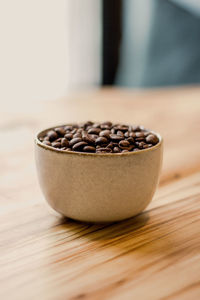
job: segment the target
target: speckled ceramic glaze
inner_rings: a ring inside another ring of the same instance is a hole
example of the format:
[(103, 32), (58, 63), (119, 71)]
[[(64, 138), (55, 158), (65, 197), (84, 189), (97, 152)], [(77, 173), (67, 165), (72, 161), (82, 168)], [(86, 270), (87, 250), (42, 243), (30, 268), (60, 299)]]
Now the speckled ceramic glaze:
[(46, 199), (52, 208), (63, 215), (77, 220), (89, 222), (110, 222), (122, 220), (136, 215), (143, 211), (153, 197), (158, 181), (162, 163), (163, 144), (162, 139), (157, 133), (159, 139), (159, 143), (151, 148), (135, 152), (113, 154), (96, 154), (72, 152), (68, 152), (50, 147), (43, 144), (39, 141), (39, 137), (44, 135), (49, 129), (39, 133), (35, 141), (35, 145), (36, 163), (40, 185)]

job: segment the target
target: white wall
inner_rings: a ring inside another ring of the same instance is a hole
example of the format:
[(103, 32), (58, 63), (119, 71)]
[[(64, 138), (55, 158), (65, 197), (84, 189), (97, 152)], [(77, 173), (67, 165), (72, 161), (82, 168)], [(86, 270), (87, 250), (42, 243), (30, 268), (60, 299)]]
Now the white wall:
[(24, 101), (52, 99), (59, 97), (65, 93), (68, 79), (67, 60), (67, 41), (66, 0), (0, 0), (0, 103), (25, 100)]
[(101, 44), (102, 44), (101, 36), (102, 32), (101, 27), (102, 21), (101, 14), (101, 10), (102, 0), (67, 0), (68, 7), (67, 12), (68, 12), (67, 25), (68, 23), (69, 47), (68, 51), (69, 55), (69, 84), (70, 88), (79, 88), (88, 87), (92, 85), (98, 85), (101, 81), (101, 64), (102, 48)]

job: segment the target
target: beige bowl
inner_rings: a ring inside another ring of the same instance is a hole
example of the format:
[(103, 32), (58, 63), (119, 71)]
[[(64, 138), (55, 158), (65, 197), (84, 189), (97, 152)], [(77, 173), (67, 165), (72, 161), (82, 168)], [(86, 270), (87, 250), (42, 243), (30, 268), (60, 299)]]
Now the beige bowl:
[(132, 152), (113, 154), (96, 154), (72, 152), (68, 152), (50, 147), (45, 145), (39, 141), (39, 137), (43, 136), (49, 129), (39, 133), (35, 140), (35, 145), (36, 163), (40, 185), (46, 199), (52, 208), (63, 215), (73, 219), (89, 222), (109, 222), (118, 221), (135, 216), (144, 210), (151, 200), (154, 194), (158, 181), (162, 163), (163, 144), (162, 139), (157, 133), (160, 142), (153, 147), (136, 152)]

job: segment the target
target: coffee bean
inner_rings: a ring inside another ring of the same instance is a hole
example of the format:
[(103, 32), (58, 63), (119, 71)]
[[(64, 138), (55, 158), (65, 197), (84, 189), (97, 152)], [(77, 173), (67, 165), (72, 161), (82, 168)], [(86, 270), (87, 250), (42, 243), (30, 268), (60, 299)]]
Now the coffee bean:
[(136, 132), (135, 134), (137, 138), (139, 138), (144, 137), (144, 133), (142, 132)]
[(132, 132), (131, 133), (130, 131), (129, 136), (135, 138), (136, 137), (136, 133)]
[(120, 153), (121, 151), (119, 147), (114, 147), (113, 152), (116, 153)]
[(150, 145), (147, 144), (143, 145), (143, 149), (149, 148), (149, 146)]
[(69, 140), (71, 140), (73, 138), (73, 134), (69, 133), (68, 133), (64, 135), (65, 138)]
[(119, 125), (118, 124), (117, 129), (123, 132), (126, 132), (128, 130), (128, 126), (125, 126)]
[(99, 144), (100, 145), (108, 143), (108, 139), (104, 137), (98, 137), (95, 142), (96, 142), (97, 146)]
[(73, 138), (81, 138), (82, 137), (81, 133), (75, 133), (73, 136)]
[(119, 135), (123, 137), (124, 137), (124, 135), (122, 131), (118, 130), (117, 133), (117, 135)]
[(50, 142), (45, 140), (44, 142), (43, 140), (43, 144), (48, 145), (46, 146), (51, 146), (51, 143)]
[(59, 136), (63, 137), (65, 135), (65, 131), (64, 128), (60, 127), (56, 128), (55, 127), (55, 131)]
[(105, 153), (109, 153), (113, 151), (109, 148), (98, 148), (97, 150), (97, 154), (99, 152)]
[(100, 136), (93, 134), (91, 134), (90, 137), (94, 140), (95, 140)]
[(67, 130), (72, 131), (73, 130), (73, 126), (71, 125), (66, 125), (64, 128), (66, 132)]
[(157, 136), (153, 134), (151, 134), (146, 137), (146, 142), (154, 145), (158, 143), (159, 140)]
[(96, 150), (96, 148), (92, 146), (85, 146), (83, 149), (84, 152), (95, 152)]
[(132, 126), (132, 130), (136, 132), (137, 131), (141, 131), (141, 130), (140, 126)]
[(89, 135), (90, 134), (94, 134), (98, 135), (100, 133), (101, 129), (99, 128), (92, 128), (88, 130)]
[(78, 133), (82, 133), (83, 131), (82, 127), (81, 129), (80, 127), (79, 130), (78, 128), (76, 132)]
[(75, 134), (77, 130), (75, 127), (71, 132), (73, 134)]
[(81, 142), (83, 140), (80, 138), (73, 138), (69, 143), (70, 146), (72, 146), (77, 143)]
[(66, 138), (62, 138), (61, 141), (61, 146), (64, 147), (68, 147), (69, 146), (69, 142)]
[(100, 125), (100, 123), (95, 123), (95, 125), (94, 123), (92, 127), (95, 128), (100, 128), (101, 123)]
[(123, 140), (119, 142), (119, 145), (121, 149), (124, 149), (130, 146), (130, 145), (129, 141), (125, 140)]
[(134, 138), (133, 137), (129, 137), (128, 139), (127, 137), (127, 141), (131, 144), (135, 143), (134, 142)]
[(100, 132), (99, 135), (101, 137), (106, 137), (108, 140), (110, 135), (110, 130), (104, 130)]
[(80, 142), (79, 142), (73, 145), (72, 149), (75, 151), (79, 151), (81, 149), (85, 146), (87, 145), (87, 143), (82, 141)]
[(124, 137), (128, 138), (129, 136), (129, 132), (127, 131), (124, 133)]
[(145, 144), (144, 142), (139, 142), (138, 146), (141, 150)]
[(52, 145), (54, 148), (61, 148), (61, 143), (59, 142), (53, 142)]
[(112, 126), (112, 122), (108, 121), (104, 122), (103, 121), (102, 125), (108, 125), (110, 128)]
[(110, 134), (110, 139), (114, 141), (119, 141), (123, 139), (123, 137), (119, 135), (115, 134)]
[(129, 126), (122, 124), (112, 124), (111, 122), (97, 123), (93, 123), (92, 120), (84, 123), (78, 124), (70, 124), (63, 126), (57, 127), (54, 129), (50, 130), (43, 136), (38, 139), (46, 145), (52, 147), (65, 151), (74, 151), (95, 153), (117, 153), (135, 151), (140, 151), (144, 149), (147, 149), (156, 145), (159, 141), (158, 137), (154, 134), (141, 126)]
[(140, 138), (135, 138), (135, 142), (136, 141), (140, 142), (145, 140), (145, 137), (138, 137)]
[(89, 135), (85, 132), (83, 132), (82, 135), (82, 140), (90, 144), (94, 144), (95, 142), (96, 137), (94, 140), (90, 135)]
[(47, 133), (47, 137), (48, 136), (50, 141), (53, 141), (58, 138), (58, 134), (53, 130), (51, 130)]
[(108, 144), (107, 147), (108, 148), (112, 149), (114, 146), (112, 142)]

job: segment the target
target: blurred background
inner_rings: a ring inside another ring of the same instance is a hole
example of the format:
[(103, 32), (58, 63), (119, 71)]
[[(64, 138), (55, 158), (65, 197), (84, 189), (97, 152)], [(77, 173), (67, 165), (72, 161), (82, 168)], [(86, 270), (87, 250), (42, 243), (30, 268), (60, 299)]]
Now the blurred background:
[(1, 84), (0, 93), (0, 102), (10, 104), (14, 101), (38, 101), (58, 98), (73, 90), (106, 85), (114, 85), (126, 87), (146, 88), (200, 83), (200, 0), (195, 0), (108, 0), (58, 0), (0, 0), (0, 80)]

